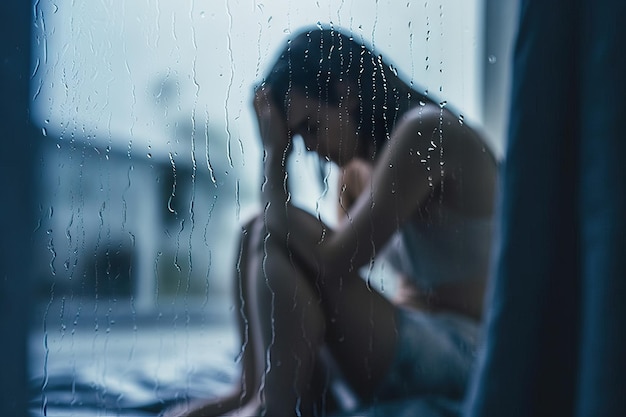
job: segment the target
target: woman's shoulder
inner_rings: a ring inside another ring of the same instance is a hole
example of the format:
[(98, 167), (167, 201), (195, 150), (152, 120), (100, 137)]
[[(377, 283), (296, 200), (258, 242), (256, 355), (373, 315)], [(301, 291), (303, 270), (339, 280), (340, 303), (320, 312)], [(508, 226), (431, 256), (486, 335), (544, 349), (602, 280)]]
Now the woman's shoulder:
[(434, 157), (433, 151), (445, 155), (445, 164), (454, 164), (457, 158), (465, 155), (469, 147), (477, 147), (484, 148), (482, 139), (478, 132), (466, 123), (463, 118), (456, 115), (444, 107), (432, 102), (419, 102), (421, 103), (406, 111), (399, 120), (391, 136), (391, 145), (406, 150), (414, 150), (423, 156), (430, 155)]
[(404, 113), (396, 126), (394, 139), (411, 143), (424, 142), (429, 149), (438, 148), (442, 153), (447, 153), (446, 163), (453, 163), (458, 156), (462, 162), (469, 157), (479, 156), (482, 161), (485, 156), (484, 163), (496, 166), (497, 160), (483, 132), (444, 103), (438, 104), (432, 101), (426, 102), (422, 101)]
[[(491, 211), (491, 202), (494, 196), (498, 163), (482, 134), (463, 119), (444, 106), (429, 102), (418, 105), (407, 111), (399, 122), (393, 139), (396, 143), (392, 145), (396, 150), (396, 158), (409, 159), (411, 163), (424, 164), (434, 180), (434, 184), (445, 184), (445, 193), (441, 199), (452, 207), (462, 207), (473, 213), (487, 213)], [(436, 172), (439, 179), (435, 179)]]
[(412, 107), (403, 114), (397, 126), (399, 128), (411, 127), (414, 132), (419, 132), (423, 134), (423, 130), (419, 127), (428, 128), (440, 134), (459, 136), (470, 135), (480, 136), (476, 130), (466, 122), (464, 117), (455, 112), (443, 103), (427, 102), (421, 101), (420, 103)]

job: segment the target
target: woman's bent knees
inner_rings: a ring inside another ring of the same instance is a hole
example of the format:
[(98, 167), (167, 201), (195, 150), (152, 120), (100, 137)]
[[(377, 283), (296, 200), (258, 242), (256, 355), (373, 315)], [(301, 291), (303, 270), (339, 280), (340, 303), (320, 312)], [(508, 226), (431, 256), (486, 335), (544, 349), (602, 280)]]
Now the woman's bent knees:
[(262, 218), (258, 217), (247, 224), (243, 231), (240, 256), (241, 284), (240, 294), (244, 297), (246, 320), (250, 327), (251, 341), (254, 347), (255, 368), (263, 401), (268, 415), (294, 414), (296, 408), (300, 409), (303, 415), (309, 415), (318, 397), (318, 389), (311, 384), (315, 379), (319, 350), (325, 339), (325, 321), (319, 295), (307, 281), (305, 274), (292, 259), (285, 243), (268, 235)]

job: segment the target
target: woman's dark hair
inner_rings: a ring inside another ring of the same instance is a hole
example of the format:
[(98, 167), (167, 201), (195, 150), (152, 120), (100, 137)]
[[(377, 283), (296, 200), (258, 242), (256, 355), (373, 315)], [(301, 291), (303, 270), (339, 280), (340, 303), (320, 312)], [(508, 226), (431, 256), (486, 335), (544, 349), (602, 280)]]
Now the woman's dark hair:
[(284, 49), (264, 80), (271, 88), (272, 98), (286, 113), (289, 106), (287, 92), (294, 90), (303, 93), (306, 97), (315, 98), (330, 104), (338, 104), (341, 99), (336, 88), (337, 83), (347, 81), (349, 86), (356, 89), (348, 94), (357, 94), (360, 105), (360, 114), (356, 115), (360, 136), (366, 141), (373, 141), (377, 152), (386, 141), (396, 121), (400, 109), (408, 97), (409, 91), (400, 92), (397, 74), (380, 56), (375, 56), (370, 48), (334, 27), (315, 26), (304, 30), (289, 39)]

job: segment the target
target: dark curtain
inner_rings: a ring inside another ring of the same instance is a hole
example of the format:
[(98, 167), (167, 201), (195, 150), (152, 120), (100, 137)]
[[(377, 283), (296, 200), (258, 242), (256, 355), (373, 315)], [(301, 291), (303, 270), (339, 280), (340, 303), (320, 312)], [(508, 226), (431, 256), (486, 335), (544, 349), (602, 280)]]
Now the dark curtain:
[(33, 128), (29, 122), (28, 103), (30, 72), (30, 38), (32, 6), (25, 0), (1, 0), (0, 5), (0, 186), (1, 194), (0, 215), (0, 313), (0, 416), (13, 417), (27, 416), (27, 338), (30, 312), (29, 299), (30, 272), (29, 267), (32, 263), (31, 242), (35, 226), (34, 215), (34, 169), (37, 164), (35, 147), (32, 142)]
[(626, 416), (626, 129), (626, 2), (603, 0), (527, 0), (521, 2), (519, 26), (514, 54), (512, 95), (507, 146), (500, 187), (498, 241), (489, 296), (485, 341), (467, 403), (467, 415), (472, 417), (493, 416), (515, 417), (542, 416)]

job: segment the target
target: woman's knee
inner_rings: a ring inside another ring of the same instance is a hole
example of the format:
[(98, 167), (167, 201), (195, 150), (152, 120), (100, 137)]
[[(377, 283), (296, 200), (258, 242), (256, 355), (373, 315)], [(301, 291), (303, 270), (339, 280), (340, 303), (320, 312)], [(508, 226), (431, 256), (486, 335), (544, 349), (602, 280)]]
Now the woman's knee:
[(240, 260), (246, 265), (239, 265), (247, 271), (247, 279), (251, 289), (260, 297), (273, 300), (275, 307), (281, 306), (281, 309), (300, 310), (310, 310), (315, 317), (321, 312), (319, 291), (311, 286), (305, 271), (292, 256), (286, 243), (268, 232), (262, 215), (258, 215), (248, 221), (242, 229)]

